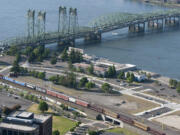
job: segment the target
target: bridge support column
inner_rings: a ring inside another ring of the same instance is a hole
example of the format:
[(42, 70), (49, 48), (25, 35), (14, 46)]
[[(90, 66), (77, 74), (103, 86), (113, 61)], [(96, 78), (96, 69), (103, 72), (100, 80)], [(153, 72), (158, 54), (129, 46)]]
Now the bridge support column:
[(58, 41), (58, 46), (59, 50), (63, 49), (62, 50), (66, 47), (73, 46), (71, 47), (75, 46), (75, 39), (73, 38), (69, 38), (67, 39), (63, 39)]
[(176, 18), (174, 15), (174, 17), (170, 17), (165, 19), (165, 25), (169, 27), (170, 26), (175, 26), (175, 27), (179, 26), (179, 22), (180, 24), (179, 19), (180, 18)]
[(163, 18), (161, 23), (160, 21), (159, 23), (159, 19), (151, 21), (148, 22), (148, 29), (151, 30), (162, 30), (163, 28)]
[(132, 33), (141, 33), (145, 31), (145, 23), (141, 23), (137, 24), (134, 24), (129, 26), (129, 32)]
[(129, 32), (133, 33), (134, 31), (135, 33), (135, 25), (130, 25), (129, 28)]
[(102, 37), (101, 32), (92, 32), (94, 33), (89, 33), (85, 36), (84, 41), (87, 42), (101, 42), (101, 35)]

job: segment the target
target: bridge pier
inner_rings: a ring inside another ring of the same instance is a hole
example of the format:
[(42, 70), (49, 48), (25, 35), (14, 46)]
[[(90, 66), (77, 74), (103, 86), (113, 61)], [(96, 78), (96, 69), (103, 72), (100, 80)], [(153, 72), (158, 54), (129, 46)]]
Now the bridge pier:
[(179, 23), (180, 19), (179, 21), (180, 18), (173, 17), (169, 17), (165, 19), (165, 25), (169, 27), (170, 26), (176, 26), (174, 27), (178, 26), (179, 26), (180, 21)]
[(145, 31), (145, 23), (137, 23), (139, 24), (134, 24), (129, 26), (129, 32), (132, 33), (141, 33)]
[(148, 29), (153, 30), (163, 30), (163, 21), (164, 23), (163, 19), (159, 20), (160, 19), (156, 19), (158, 20), (148, 21)]
[(101, 42), (101, 38), (102, 38), (101, 32), (94, 32), (90, 33), (87, 33), (89, 34), (85, 35), (84, 41), (87, 42)]

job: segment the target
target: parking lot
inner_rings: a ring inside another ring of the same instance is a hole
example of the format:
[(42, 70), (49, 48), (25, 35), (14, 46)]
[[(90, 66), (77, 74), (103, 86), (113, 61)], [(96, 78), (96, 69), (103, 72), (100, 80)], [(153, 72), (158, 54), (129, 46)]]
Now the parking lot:
[(151, 100), (162, 104), (167, 104), (167, 102), (162, 100), (151, 97), (138, 93), (134, 94), (135, 95), (141, 97), (145, 99)]
[(164, 113), (166, 113), (172, 110), (173, 109), (171, 109), (167, 107), (162, 107), (164, 108), (160, 108), (149, 112), (145, 112), (142, 116), (141, 114), (141, 117), (148, 118), (146, 119), (160, 115)]
[(24, 110), (28, 108), (31, 104), (31, 102), (21, 98), (21, 97), (14, 96), (4, 92), (0, 92), (0, 106), (4, 107), (3, 106), (11, 107), (17, 104), (21, 105), (21, 109)]

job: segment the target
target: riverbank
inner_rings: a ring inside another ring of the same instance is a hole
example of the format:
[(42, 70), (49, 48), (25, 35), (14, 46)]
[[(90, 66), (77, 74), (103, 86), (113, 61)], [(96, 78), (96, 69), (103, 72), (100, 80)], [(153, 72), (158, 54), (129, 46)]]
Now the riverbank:
[(141, 2), (153, 5), (156, 5), (170, 8), (180, 8), (180, 4), (174, 3), (165, 3), (161, 1), (155, 0), (134, 0), (137, 1), (141, 1)]

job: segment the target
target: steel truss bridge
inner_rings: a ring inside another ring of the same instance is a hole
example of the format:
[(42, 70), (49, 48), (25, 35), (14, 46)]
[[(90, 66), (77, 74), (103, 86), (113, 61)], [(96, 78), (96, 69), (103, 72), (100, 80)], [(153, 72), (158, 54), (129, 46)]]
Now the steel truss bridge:
[(133, 13), (113, 13), (99, 17), (90, 22), (88, 26), (78, 26), (78, 20), (77, 9), (70, 8), (68, 14), (66, 7), (59, 7), (59, 11), (58, 30), (55, 32), (46, 32), (46, 13), (41, 11), (38, 13), (37, 22), (35, 17), (35, 10), (28, 10), (27, 16), (28, 20), (27, 22), (28, 28), (27, 32), (28, 34), (27, 36), (17, 37), (10, 39), (5, 40), (0, 42), (0, 46), (8, 46), (12, 45), (23, 46), (29, 45), (48, 44), (57, 42), (62, 45), (69, 44), (74, 45), (76, 39), (83, 38), (87, 41), (96, 40), (101, 41), (101, 34), (107, 32), (128, 27), (130, 32), (144, 32), (147, 23), (149, 28), (154, 29), (162, 29), (166, 26), (178, 26), (180, 23), (180, 10), (175, 9), (169, 10), (159, 11), (148, 13), (137, 14)]

